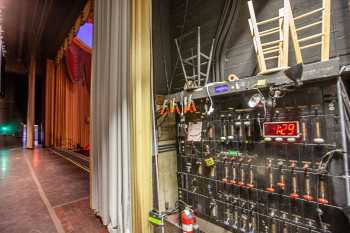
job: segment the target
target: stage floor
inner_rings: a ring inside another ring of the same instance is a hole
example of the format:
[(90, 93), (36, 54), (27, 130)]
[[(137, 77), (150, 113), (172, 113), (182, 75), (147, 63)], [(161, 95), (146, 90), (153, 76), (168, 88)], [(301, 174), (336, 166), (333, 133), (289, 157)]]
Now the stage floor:
[(46, 149), (27, 150), (20, 148), (1, 148), (0, 153), (0, 231), (2, 233), (69, 233), (104, 233), (108, 231), (105, 228), (95, 216), (89, 208), (89, 174), (85, 171), (76, 166)]

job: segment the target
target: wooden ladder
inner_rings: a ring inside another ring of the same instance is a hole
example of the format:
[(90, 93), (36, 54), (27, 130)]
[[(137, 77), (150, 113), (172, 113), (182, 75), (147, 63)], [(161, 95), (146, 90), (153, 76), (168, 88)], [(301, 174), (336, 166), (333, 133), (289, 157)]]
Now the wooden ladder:
[[(250, 16), (248, 20), (250, 29), (252, 35), (260, 72), (258, 74), (266, 74), (288, 68), (288, 62), (289, 34), (291, 37), (297, 64), (303, 63), (302, 50), (318, 46), (321, 46), (321, 61), (325, 61), (329, 60), (330, 36), (331, 1), (332, 0), (323, 0), (322, 7), (305, 13), (301, 15), (294, 17), (289, 0), (283, 0), (284, 4), (283, 8), (279, 9), (279, 15), (259, 22), (257, 22), (252, 0), (248, 1), (248, 5)], [(304, 25), (297, 28), (294, 23), (299, 20), (310, 16), (322, 12), (322, 20)], [(322, 25), (322, 33), (312, 35), (298, 39), (298, 33), (317, 26)], [(278, 27), (274, 27), (260, 32), (259, 27), (263, 25), (269, 24), (278, 21)], [(266, 41), (263, 43), (262, 41), (265, 37), (279, 33), (279, 39), (272, 41)], [(277, 67), (267, 67), (266, 61), (272, 60), (277, 59)], [(305, 42), (311, 41), (318, 38), (322, 39), (318, 42), (306, 44)]]
[[(288, 42), (289, 28), (289, 12), (283, 8), (279, 9), (279, 15), (259, 22), (257, 21), (252, 1), (248, 1), (248, 5), (250, 16), (248, 20), (252, 37), (253, 37), (254, 46), (257, 56), (258, 63), (260, 72), (258, 74), (265, 74), (269, 73), (274, 72), (288, 68), (288, 54), (289, 46)], [(267, 26), (270, 25), (277, 24), (278, 22), (278, 26), (267, 29), (260, 31), (259, 28), (263, 25)], [(276, 60), (277, 67), (268, 67), (266, 61)], [(276, 37), (279, 39), (270, 41), (267, 39), (271, 37)]]
[[(291, 16), (289, 24), (290, 24), (290, 32), (291, 30), (293, 44), (296, 49), (296, 57), (297, 63), (303, 63), (302, 55), (302, 51), (306, 49), (321, 46), (321, 61), (325, 61), (329, 60), (330, 48), (330, 33), (331, 11), (331, 0), (323, 0), (322, 7), (312, 10), (298, 16), (294, 17), (293, 16), (289, 0), (285, 0), (285, 7), (288, 11)], [(321, 20), (315, 22), (311, 22), (297, 28), (294, 23), (302, 19), (309, 17), (316, 14), (321, 14), (322, 18)], [(322, 26), (322, 32), (318, 33), (302, 38), (298, 38), (298, 33), (308, 31), (306, 30), (314, 28), (318, 26)], [(317, 42), (306, 43), (304, 42), (312, 41), (319, 38), (321, 39)]]

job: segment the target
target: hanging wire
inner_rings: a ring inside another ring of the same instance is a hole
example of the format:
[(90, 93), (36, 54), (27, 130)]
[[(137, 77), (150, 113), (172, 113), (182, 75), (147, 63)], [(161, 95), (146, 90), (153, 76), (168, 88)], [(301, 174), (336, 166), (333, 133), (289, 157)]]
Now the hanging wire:
[(163, 56), (163, 61), (165, 76), (166, 79), (167, 93), (169, 96), (171, 89), (169, 82), (167, 69), (167, 65), (165, 56)]

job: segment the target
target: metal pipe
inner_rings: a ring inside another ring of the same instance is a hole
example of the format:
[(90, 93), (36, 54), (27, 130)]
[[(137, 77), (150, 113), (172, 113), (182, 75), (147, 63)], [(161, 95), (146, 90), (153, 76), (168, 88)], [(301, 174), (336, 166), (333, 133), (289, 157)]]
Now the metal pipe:
[(349, 176), (348, 157), (347, 142), (346, 129), (344, 113), (343, 99), (341, 93), (342, 89), (341, 84), (342, 84), (342, 80), (340, 76), (339, 75), (337, 82), (337, 89), (338, 105), (339, 109), (340, 121), (342, 140), (343, 153), (344, 165), (345, 180), (346, 186), (346, 195), (347, 205), (350, 205), (349, 186)]
[(198, 25), (197, 31), (198, 29), (197, 38), (198, 41), (197, 46), (197, 73), (198, 71), (197, 75), (198, 81), (197, 86), (201, 86), (201, 64), (200, 66), (201, 62), (201, 51), (200, 34), (200, 28)]
[(211, 48), (210, 52), (209, 59), (207, 67), (206, 78), (205, 84), (206, 86), (208, 82), (209, 72), (210, 74), (210, 69), (212, 61), (213, 50), (214, 48), (215, 39), (213, 39), (212, 42)]
[(181, 65), (186, 81), (187, 84), (188, 80), (185, 67), (183, 61), (183, 60), (180, 49), (178, 42), (177, 38), (176, 40), (175, 38), (175, 42), (178, 54), (180, 59)]

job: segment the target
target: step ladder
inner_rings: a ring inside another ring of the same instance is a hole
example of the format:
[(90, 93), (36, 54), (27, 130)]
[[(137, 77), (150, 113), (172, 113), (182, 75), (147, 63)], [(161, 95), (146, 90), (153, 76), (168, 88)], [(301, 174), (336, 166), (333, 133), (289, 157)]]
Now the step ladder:
[[(175, 39), (175, 42), (179, 58), (181, 63), (181, 67), (185, 78), (185, 85), (184, 89), (189, 90), (199, 88), (205, 86), (208, 82), (209, 75), (212, 62), (213, 51), (215, 40), (214, 38), (212, 41), (210, 50), (209, 55), (205, 54), (201, 49), (201, 39), (200, 28), (198, 25), (197, 30), (197, 38), (196, 55), (193, 49), (191, 49), (191, 56), (184, 59), (182, 56), (178, 38)], [(192, 71), (192, 75), (187, 74)]]
[[(291, 37), (294, 50), (297, 65), (303, 63), (302, 51), (306, 49), (321, 46), (321, 61), (325, 61), (329, 60), (330, 34), (331, 1), (332, 0), (323, 0), (322, 7), (305, 13), (301, 15), (294, 17), (289, 0), (283, 0), (284, 7), (280, 9), (278, 16), (258, 22), (255, 13), (252, 0), (248, 1), (248, 5), (250, 16), (248, 20), (251, 33), (257, 57), (260, 72), (258, 74), (266, 74), (288, 68), (289, 60), (288, 62), (289, 34)], [(312, 22), (298, 27), (295, 26), (297, 21), (302, 19), (322, 12), (322, 20), (316, 22)], [(302, 32), (317, 26), (322, 25), (322, 33), (314, 34), (303, 38), (299, 38), (298, 33)], [(259, 28), (263, 25), (271, 25), (278, 20), (278, 26), (260, 31)], [(273, 35), (278, 35), (278, 40), (266, 41), (262, 42), (264, 38)], [(271, 60), (276, 60), (277, 66), (275, 67), (268, 67), (266, 62)], [(312, 43), (305, 43), (314, 40), (321, 37), (320, 41)]]
[[(288, 42), (289, 28), (289, 12), (283, 8), (279, 9), (278, 15), (274, 17), (258, 22), (255, 13), (253, 3), (252, 1), (248, 1), (248, 5), (250, 16), (248, 20), (250, 29), (254, 44), (254, 48), (256, 53), (260, 72), (258, 74), (265, 74), (277, 71), (288, 68), (288, 54), (289, 46)], [(266, 62), (272, 61), (278, 66), (268, 66)], [(264, 26), (265, 28), (263, 31), (259, 29)]]

